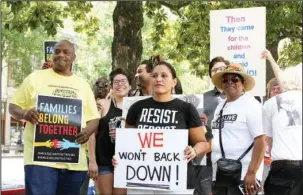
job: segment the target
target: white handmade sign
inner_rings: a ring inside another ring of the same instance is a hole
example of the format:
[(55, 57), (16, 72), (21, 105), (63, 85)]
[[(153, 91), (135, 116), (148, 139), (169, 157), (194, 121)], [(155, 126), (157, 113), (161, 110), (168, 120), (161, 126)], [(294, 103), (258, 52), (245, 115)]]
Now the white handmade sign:
[(266, 38), (266, 7), (255, 7), (253, 8), (230, 9), (222, 10), (215, 10), (210, 12), (210, 60), (218, 56), (222, 56), (229, 61), (239, 63), (246, 69), (247, 73), (255, 78), (256, 84), (251, 93), (256, 96), (265, 96), (266, 90), (266, 68), (265, 60), (261, 58), (261, 54), (267, 45), (265, 44)]
[(116, 129), (116, 142), (115, 155), (119, 165), (115, 168), (114, 175), (114, 187), (119, 188), (126, 188), (152, 190), (159, 190), (178, 191), (185, 190), (187, 185), (187, 160), (184, 160), (184, 151), (188, 143), (188, 130), (179, 130), (143, 129)]

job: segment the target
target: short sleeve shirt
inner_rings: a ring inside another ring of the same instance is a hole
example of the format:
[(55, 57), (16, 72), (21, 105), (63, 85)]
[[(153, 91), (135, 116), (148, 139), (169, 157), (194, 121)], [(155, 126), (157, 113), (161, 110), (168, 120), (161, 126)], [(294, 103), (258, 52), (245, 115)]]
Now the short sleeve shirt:
[[(188, 103), (176, 98), (168, 102), (157, 102), (152, 98), (148, 98), (137, 102), (132, 105), (129, 110), (126, 119), (126, 123), (139, 129), (187, 129), (202, 126), (202, 122), (198, 113), (196, 109), (192, 104)], [(194, 188), (195, 180), (195, 175), (192, 162), (188, 163), (187, 182), (187, 188), (190, 189)]]
[(288, 91), (273, 97), (266, 101), (263, 107), (263, 127), (265, 131), (267, 136), (272, 137), (273, 140), (271, 154), (271, 158), (273, 161), (278, 160), (302, 160), (302, 91)]
[(156, 102), (153, 98), (149, 98), (137, 102), (130, 107), (126, 120), (127, 124), (135, 127), (141, 129), (188, 129), (194, 127), (198, 127), (202, 125), (200, 117), (196, 109), (190, 104), (179, 99), (174, 99), (169, 102)]
[[(219, 136), (220, 114), (221, 109), (223, 108), (221, 129), (222, 135), (222, 143), (226, 158), (231, 159), (238, 159), (254, 141), (254, 138), (264, 134), (262, 126), (262, 108), (260, 103), (252, 96), (246, 93), (240, 97), (236, 100), (231, 102), (227, 102), (223, 109), (225, 102), (220, 102), (216, 109), (214, 114), (214, 118), (212, 122), (212, 128), (214, 137), (212, 141), (212, 151), (213, 175), (213, 180), (217, 179), (216, 178), (217, 162), (222, 156), (219, 141)], [(242, 165), (242, 171), (241, 180), (243, 180), (248, 169), (251, 160), (253, 148), (241, 159)], [(263, 164), (259, 168), (256, 176), (260, 181), (262, 178)]]
[[(37, 99), (37, 95), (55, 96), (81, 99), (83, 103), (83, 111), (82, 128), (86, 127), (86, 122), (95, 119), (100, 118), (97, 109), (93, 93), (88, 83), (83, 79), (75, 75), (67, 76), (62, 76), (58, 74), (52, 69), (48, 69), (44, 70), (39, 70), (34, 72), (27, 76), (19, 88), (14, 92), (11, 103), (19, 106), (23, 109), (27, 110), (36, 107)], [(80, 152), (80, 164), (51, 163), (45, 162), (33, 162), (33, 147), (34, 129), (34, 125), (30, 123), (27, 123), (24, 132), (24, 165), (38, 165), (45, 166), (62, 169), (76, 170), (83, 171), (87, 170), (87, 165), (85, 151), (85, 146), (87, 145), (82, 145)]]

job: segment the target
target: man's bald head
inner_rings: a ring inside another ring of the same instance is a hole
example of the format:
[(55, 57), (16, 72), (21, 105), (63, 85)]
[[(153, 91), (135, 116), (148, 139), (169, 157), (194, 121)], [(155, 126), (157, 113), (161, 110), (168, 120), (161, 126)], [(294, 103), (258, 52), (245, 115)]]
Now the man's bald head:
[(73, 50), (73, 51), (75, 55), (75, 47), (73, 43), (72, 43), (68, 40), (60, 40), (59, 42), (55, 44), (54, 49), (56, 49), (59, 45), (66, 44), (70, 46)]
[(54, 50), (53, 57), (54, 67), (53, 67), (56, 72), (63, 72), (68, 75), (71, 74), (72, 64), (76, 57), (75, 53), (74, 44), (67, 40), (61, 40), (55, 45)]

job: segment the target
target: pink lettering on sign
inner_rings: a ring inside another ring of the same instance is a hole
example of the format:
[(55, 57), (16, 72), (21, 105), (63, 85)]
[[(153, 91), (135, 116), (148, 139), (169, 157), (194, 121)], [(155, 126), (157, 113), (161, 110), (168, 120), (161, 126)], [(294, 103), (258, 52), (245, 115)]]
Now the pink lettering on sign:
[(228, 23), (232, 23), (245, 22), (245, 17), (240, 17), (226, 16), (226, 17)]

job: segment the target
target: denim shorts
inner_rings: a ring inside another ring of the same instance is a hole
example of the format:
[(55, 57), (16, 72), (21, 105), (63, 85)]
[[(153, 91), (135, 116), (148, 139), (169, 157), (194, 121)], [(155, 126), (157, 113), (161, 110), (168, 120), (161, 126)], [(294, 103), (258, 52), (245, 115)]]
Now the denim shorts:
[(98, 166), (98, 171), (99, 175), (113, 174), (111, 173), (113, 173), (113, 168), (110, 166)]

